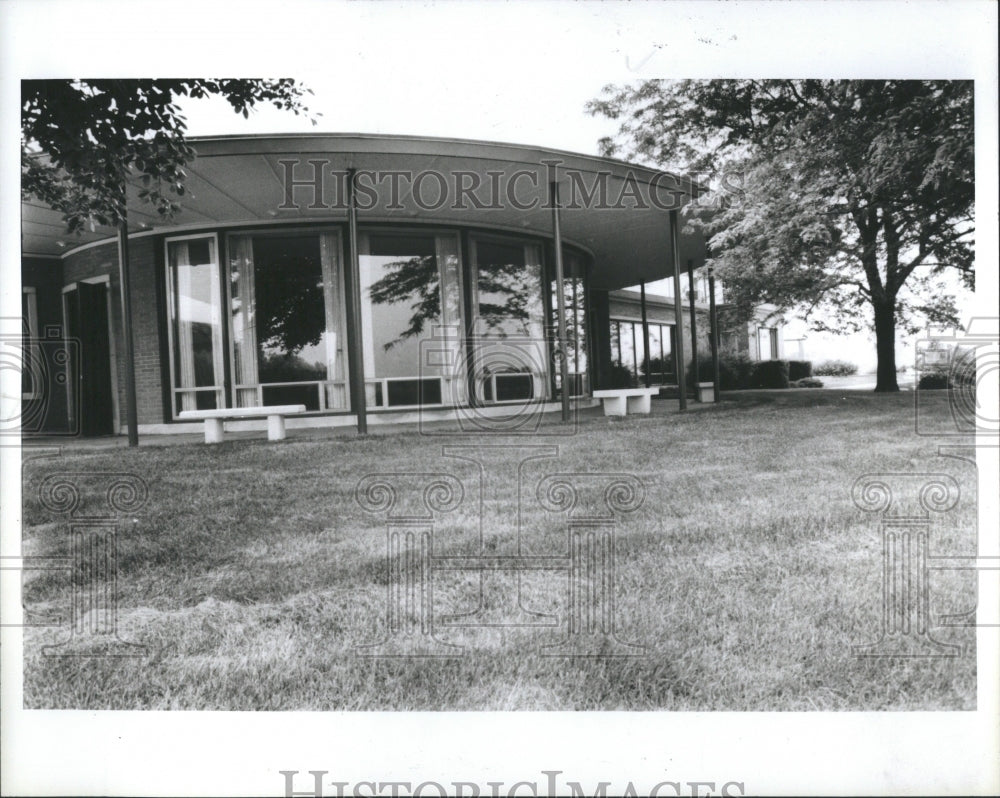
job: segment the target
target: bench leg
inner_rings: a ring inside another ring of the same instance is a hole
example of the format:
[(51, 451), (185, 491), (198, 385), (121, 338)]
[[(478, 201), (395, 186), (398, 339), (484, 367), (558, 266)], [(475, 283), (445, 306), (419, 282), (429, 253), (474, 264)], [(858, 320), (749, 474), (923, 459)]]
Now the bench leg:
[(268, 441), (277, 441), (284, 440), (286, 436), (285, 431), (284, 417), (281, 415), (269, 415), (267, 418)]
[(605, 416), (622, 416), (626, 415), (626, 404), (625, 397), (603, 397), (602, 401)]
[(649, 414), (651, 410), (651, 398), (649, 394), (645, 394), (638, 396), (627, 397), (627, 412), (633, 414)]
[(222, 443), (224, 431), (223, 420), (215, 418), (204, 419), (204, 438), (206, 444)]

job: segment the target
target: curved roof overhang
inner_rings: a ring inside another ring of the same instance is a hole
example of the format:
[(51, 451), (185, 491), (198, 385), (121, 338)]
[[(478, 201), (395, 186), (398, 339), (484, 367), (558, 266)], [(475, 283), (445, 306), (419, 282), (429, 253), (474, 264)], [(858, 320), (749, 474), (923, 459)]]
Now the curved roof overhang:
[[(188, 176), (180, 212), (167, 223), (138, 198), (139, 184), (129, 188), (129, 228), (133, 235), (235, 225), (292, 222), (335, 222), (347, 220), (343, 175), (349, 168), (359, 170), (359, 223), (374, 222), (454, 224), (551, 237), (553, 221), (547, 193), (554, 173), (559, 185), (563, 242), (583, 248), (594, 256), (593, 287), (610, 290), (672, 275), (669, 211), (690, 201), (701, 189), (686, 178), (615, 160), (535, 147), (437, 138), (351, 134), (301, 135), (191, 138), (197, 157), (186, 169)], [(117, 232), (104, 227), (75, 236), (68, 233), (58, 212), (31, 200), (22, 205), (22, 249), (25, 254), (61, 256), (89, 243), (113, 239)], [(706, 255), (701, 236), (680, 235), (680, 262), (700, 264)]]

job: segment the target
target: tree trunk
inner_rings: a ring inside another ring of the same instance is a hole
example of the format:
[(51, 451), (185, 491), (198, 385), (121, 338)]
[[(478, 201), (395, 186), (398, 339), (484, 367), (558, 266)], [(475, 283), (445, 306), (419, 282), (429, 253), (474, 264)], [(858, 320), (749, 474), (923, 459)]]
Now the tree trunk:
[(897, 380), (895, 356), (895, 304), (894, 300), (874, 302), (874, 323), (876, 338), (877, 362), (877, 382), (875, 392), (899, 392)]

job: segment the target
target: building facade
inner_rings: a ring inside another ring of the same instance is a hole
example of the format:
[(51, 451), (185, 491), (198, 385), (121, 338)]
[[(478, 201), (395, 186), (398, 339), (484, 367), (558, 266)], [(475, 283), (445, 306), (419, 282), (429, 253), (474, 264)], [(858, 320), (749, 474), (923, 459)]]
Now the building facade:
[[(58, 213), (33, 200), (23, 207), (22, 307), (28, 343), (23, 385), (25, 431), (118, 434), (124, 428), (130, 348), (140, 432), (188, 431), (178, 417), (183, 410), (302, 404), (307, 408), (303, 423), (354, 424), (360, 412), (392, 419), (392, 414), (470, 406), (503, 406), (527, 402), (585, 401), (594, 389), (612, 384), (627, 350), (627, 286), (671, 276), (676, 262), (704, 261), (703, 242), (677, 232), (677, 211), (697, 196), (697, 187), (676, 176), (611, 160), (528, 147), (451, 140), (349, 135), (197, 138), (181, 213), (166, 223), (130, 192), (127, 258), (130, 319), (122, 303), (122, 250), (118, 231), (98, 228), (78, 238), (67, 234)], [(677, 307), (656, 298), (649, 305), (661, 378), (677, 346)], [(699, 332), (707, 349), (708, 320)], [(560, 350), (566, 354), (564, 387)]]

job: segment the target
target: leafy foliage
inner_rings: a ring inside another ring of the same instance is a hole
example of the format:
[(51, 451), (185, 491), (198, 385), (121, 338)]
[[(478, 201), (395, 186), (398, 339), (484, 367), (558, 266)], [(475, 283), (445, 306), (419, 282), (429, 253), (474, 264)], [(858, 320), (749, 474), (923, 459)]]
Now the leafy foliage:
[(931, 389), (948, 389), (952, 387), (952, 383), (947, 372), (934, 372), (923, 374), (918, 380), (917, 388), (922, 390)]
[(291, 79), (79, 80), (23, 80), (22, 86), (22, 197), (35, 198), (62, 212), (70, 231), (77, 232), (98, 225), (117, 225), (126, 215), (126, 183), (139, 183), (139, 197), (153, 206), (160, 215), (168, 218), (179, 209), (177, 198), (184, 196), (185, 167), (196, 155), (185, 139), (186, 121), (176, 100), (180, 97), (201, 98), (216, 95), (225, 98), (236, 112), (246, 117), (254, 106), (265, 102), (298, 115), (308, 112), (302, 100), (309, 91)]
[(427, 322), (441, 318), (440, 281), (436, 256), (427, 255), (391, 262), (384, 266), (386, 274), (370, 286), (369, 296), (374, 304), (393, 304), (410, 300), (413, 312), (406, 330), (396, 339), (384, 345), (386, 351), (402, 340), (420, 335), (424, 330)]
[(813, 370), (814, 374), (820, 376), (848, 376), (856, 374), (859, 371), (857, 365), (847, 361), (834, 359), (824, 361), (816, 365)]
[(813, 316), (815, 328), (847, 333), (868, 325), (875, 328), (879, 360), (878, 390), (896, 390), (894, 344), (897, 323), (912, 332), (922, 323), (958, 324), (954, 299), (941, 289), (940, 275), (953, 269), (970, 288), (974, 278), (974, 149), (973, 86), (971, 81), (757, 81), (753, 80), (675, 81), (652, 80), (633, 85), (605, 87), (603, 97), (588, 104), (589, 112), (621, 121), (618, 138), (601, 140), (603, 151), (694, 173), (721, 187), (690, 209), (688, 230), (702, 230), (710, 239), (712, 268), (727, 286), (727, 295), (741, 308), (771, 302), (781, 310), (804, 308), (808, 316), (821, 307), (834, 311), (833, 323)]
[(788, 360), (789, 370), (789, 381), (796, 381), (811, 377), (813, 370), (812, 361)]
[(788, 370), (789, 372), (788, 362), (784, 360), (768, 360), (756, 362), (751, 373), (750, 388), (777, 389), (784, 389), (789, 387)]

